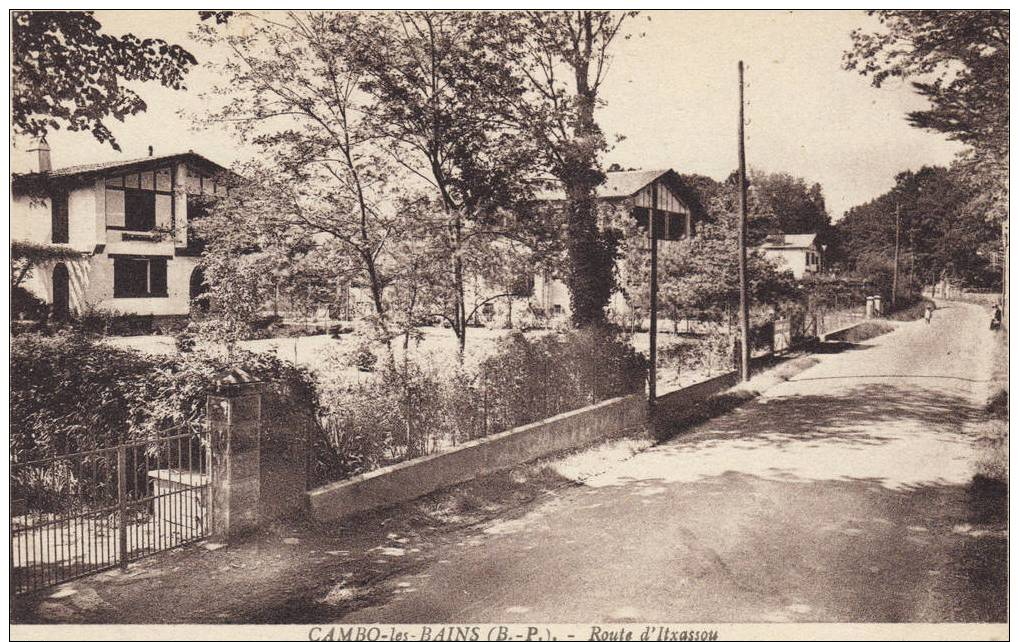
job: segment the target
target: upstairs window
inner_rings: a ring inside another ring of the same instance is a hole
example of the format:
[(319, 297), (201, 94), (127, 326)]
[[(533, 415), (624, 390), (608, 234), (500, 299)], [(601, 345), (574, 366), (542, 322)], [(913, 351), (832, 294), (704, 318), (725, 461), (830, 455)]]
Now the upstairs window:
[(114, 297), (119, 298), (144, 297), (167, 297), (167, 257), (115, 257), (114, 262)]
[(158, 170), (133, 173), (106, 179), (106, 215), (108, 228), (130, 231), (150, 231), (156, 229), (171, 229), (173, 222), (174, 199), (172, 171), (168, 168)]
[(59, 243), (69, 243), (69, 227), (68, 196), (67, 192), (59, 192), (52, 195), (51, 200), (51, 242), (56, 244)]
[[(658, 210), (655, 217), (656, 235), (659, 240), (679, 240), (686, 236), (687, 216), (683, 214)], [(638, 227), (646, 232), (648, 228), (650, 209), (645, 207), (635, 206), (632, 210), (632, 215), (637, 223)]]
[(135, 231), (147, 231), (156, 228), (156, 201), (154, 192), (137, 189), (124, 189), (124, 203), (125, 229)]

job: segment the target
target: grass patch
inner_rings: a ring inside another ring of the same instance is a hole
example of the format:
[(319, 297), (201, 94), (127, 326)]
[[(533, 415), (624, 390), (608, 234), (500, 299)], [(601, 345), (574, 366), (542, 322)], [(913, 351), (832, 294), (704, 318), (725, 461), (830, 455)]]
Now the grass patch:
[(1006, 330), (997, 334), (992, 372), (991, 395), (985, 407), (986, 419), (979, 427), (976, 437), (978, 453), (974, 477), (974, 486), (996, 485), (1007, 491), (1008, 480), (1009, 402), (1008, 377), (1008, 334)]
[(895, 328), (893, 324), (882, 321), (867, 321), (845, 331), (840, 337), (841, 340), (851, 343), (856, 343), (864, 341), (892, 332)]

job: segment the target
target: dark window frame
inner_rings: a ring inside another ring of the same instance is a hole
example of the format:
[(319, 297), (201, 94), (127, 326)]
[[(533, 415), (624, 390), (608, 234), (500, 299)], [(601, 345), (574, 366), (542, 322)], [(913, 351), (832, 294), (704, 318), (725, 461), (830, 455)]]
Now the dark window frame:
[[(177, 186), (175, 169), (173, 166), (144, 171), (127, 172), (123, 174), (112, 175), (105, 179), (105, 190), (110, 191), (120, 191), (125, 193), (124, 204), (124, 220), (125, 224), (121, 226), (107, 225), (107, 229), (114, 230), (142, 232), (153, 231), (156, 227), (156, 195), (170, 196), (171, 214), (171, 226), (176, 219), (176, 190)], [(132, 192), (138, 192), (151, 195), (152, 204), (151, 227), (133, 226), (129, 224), (128, 195)], [(161, 190), (157, 188), (158, 182), (158, 172), (169, 169), (170, 185), (170, 190)], [(152, 189), (141, 188), (140, 174), (152, 174)], [(127, 175), (139, 175), (139, 187), (125, 187)], [(110, 184), (110, 180), (120, 179), (120, 185)]]
[(55, 244), (64, 244), (69, 243), (69, 193), (65, 190), (61, 190), (51, 195), (51, 242)]
[[(114, 255), (110, 257), (113, 261), (113, 270), (114, 298), (168, 298), (168, 262), (173, 257), (155, 256)], [(128, 265), (144, 264), (144, 275), (145, 281), (144, 288), (137, 287), (137, 281), (140, 275), (128, 275)], [(131, 280), (135, 281), (132, 288)]]

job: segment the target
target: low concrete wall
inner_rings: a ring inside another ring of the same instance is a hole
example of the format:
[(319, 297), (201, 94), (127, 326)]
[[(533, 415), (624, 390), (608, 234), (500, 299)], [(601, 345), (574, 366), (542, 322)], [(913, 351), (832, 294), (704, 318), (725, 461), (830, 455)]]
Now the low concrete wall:
[[(480, 439), (465, 443), (452, 450), (404, 462), (311, 490), (306, 493), (309, 514), (318, 521), (335, 520), (363, 511), (403, 502), (423, 496), (431, 492), (548, 455), (583, 446), (611, 435), (647, 426), (647, 402), (643, 393), (613, 399)], [(735, 385), (738, 379), (737, 373), (731, 372), (658, 396), (658, 416), (669, 423), (681, 423), (695, 414), (699, 403)], [(770, 357), (758, 357), (753, 362), (760, 364), (766, 363)]]
[(658, 416), (663, 420), (673, 423), (689, 418), (694, 411), (697, 404), (735, 385), (738, 380), (737, 372), (730, 372), (659, 396), (657, 402)]
[(646, 422), (646, 399), (642, 393), (613, 399), (480, 439), (465, 443), (452, 450), (400, 463), (309, 491), (306, 495), (310, 516), (321, 521), (335, 520), (351, 514), (413, 499), (443, 488), (550, 454), (582, 446), (607, 436), (644, 426)]
[(844, 340), (848, 333), (855, 328), (860, 327), (871, 320), (866, 320), (824, 334), (820, 336), (820, 341), (839, 341)]

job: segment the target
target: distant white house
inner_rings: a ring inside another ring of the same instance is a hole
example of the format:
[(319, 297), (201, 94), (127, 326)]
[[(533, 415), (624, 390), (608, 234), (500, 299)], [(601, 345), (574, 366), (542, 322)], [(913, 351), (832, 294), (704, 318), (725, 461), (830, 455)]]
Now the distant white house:
[(225, 194), (226, 187), (213, 180), (224, 168), (193, 152), (52, 169), (49, 146), (43, 141), (30, 150), (37, 161), (36, 171), (12, 176), (11, 239), (71, 248), (80, 252), (80, 258), (35, 267), (23, 287), (51, 305), (56, 315), (77, 314), (91, 306), (115, 313), (169, 317), (189, 314), (193, 297), (203, 290), (203, 279), (196, 262), (201, 250), (188, 233), (189, 220), (202, 212), (196, 196)]
[(796, 279), (803, 279), (805, 275), (821, 273), (823, 265), (823, 246), (818, 245), (816, 234), (782, 234), (768, 236), (763, 244), (758, 248), (764, 256), (775, 260), (784, 268), (790, 269)]

